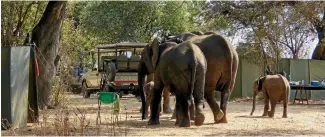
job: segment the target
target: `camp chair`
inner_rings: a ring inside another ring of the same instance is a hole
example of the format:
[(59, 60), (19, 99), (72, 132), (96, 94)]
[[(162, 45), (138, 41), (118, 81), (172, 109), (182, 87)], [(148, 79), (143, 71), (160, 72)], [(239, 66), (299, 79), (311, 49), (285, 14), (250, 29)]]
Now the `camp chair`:
[(120, 110), (120, 99), (118, 94), (113, 92), (106, 92), (100, 91), (102, 92), (98, 92), (98, 113), (96, 122), (98, 125), (98, 120), (100, 125), (101, 123), (101, 118), (100, 114), (101, 106), (102, 102), (104, 104), (110, 104), (114, 103), (113, 106), (114, 112), (114, 116), (115, 114), (117, 118)]

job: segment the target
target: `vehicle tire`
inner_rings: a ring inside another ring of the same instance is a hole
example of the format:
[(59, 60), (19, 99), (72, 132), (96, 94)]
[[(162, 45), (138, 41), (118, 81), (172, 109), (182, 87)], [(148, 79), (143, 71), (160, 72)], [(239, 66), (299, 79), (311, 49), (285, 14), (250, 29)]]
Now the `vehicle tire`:
[(124, 93), (120, 93), (119, 96), (120, 100), (122, 98), (123, 94)]
[(66, 89), (67, 92), (74, 92), (74, 89), (70, 86), (69, 85)]
[(78, 94), (76, 92), (76, 89), (72, 87), (70, 88), (69, 89), (69, 93), (70, 91), (74, 94)]
[(80, 94), (82, 92), (82, 88), (78, 87), (73, 89), (74, 92), (72, 93), (76, 94)]
[(90, 97), (90, 93), (88, 89), (87, 90), (87, 86), (85, 82), (82, 83), (82, 89), (81, 87), (83, 98), (89, 98)]
[(111, 62), (107, 64), (104, 69), (104, 72), (106, 76), (106, 80), (109, 82), (111, 82), (115, 81), (116, 71), (115, 63)]

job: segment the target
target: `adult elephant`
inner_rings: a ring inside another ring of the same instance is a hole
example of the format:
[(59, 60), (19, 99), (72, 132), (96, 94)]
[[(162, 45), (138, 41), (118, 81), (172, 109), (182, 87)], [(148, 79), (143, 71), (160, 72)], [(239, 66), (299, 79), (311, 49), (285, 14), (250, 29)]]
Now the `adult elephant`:
[[(205, 56), (207, 63), (207, 71), (206, 75), (205, 80), (204, 96), (210, 107), (214, 115), (214, 119), (216, 123), (227, 123), (227, 119), (226, 115), (228, 100), (232, 92), (235, 82), (237, 72), (238, 64), (238, 57), (237, 52), (233, 48), (229, 42), (223, 37), (213, 32), (209, 32), (202, 34), (197, 35), (192, 33), (187, 32), (175, 37), (170, 37), (166, 38), (166, 41), (173, 41), (179, 43), (183, 41), (189, 40), (190, 41), (199, 47)], [(145, 100), (143, 90), (143, 82), (141, 82), (145, 76), (155, 71), (154, 67), (152, 60), (153, 55), (153, 51), (152, 46), (147, 46), (142, 53), (142, 57), (140, 61), (138, 77), (141, 96), (142, 98), (142, 105), (144, 108)], [(221, 99), (220, 103), (221, 107), (221, 111), (219, 106), (216, 102), (213, 95), (214, 90), (217, 90), (221, 92)], [(150, 45), (158, 45), (160, 41), (153, 41)], [(144, 112), (142, 110), (142, 118), (145, 119)]]
[[(262, 91), (264, 96), (264, 103), (265, 103), (263, 115), (261, 116), (265, 116), (274, 117), (275, 108), (277, 102), (283, 101), (283, 118), (287, 118), (287, 107), (289, 98), (290, 86), (288, 80), (280, 74), (275, 74), (277, 75), (267, 75), (263, 77), (260, 76), (254, 83), (253, 86), (254, 91), (253, 100), (253, 107), (250, 115), (254, 115), (253, 114), (255, 110), (256, 97), (258, 93)], [(271, 111), (269, 111), (269, 102), (271, 102)]]
[[(171, 41), (183, 41), (187, 40), (192, 42), (199, 46), (206, 58), (208, 66), (206, 78), (205, 91), (205, 97), (214, 115), (214, 119), (216, 123), (227, 123), (226, 113), (228, 101), (233, 89), (235, 82), (237, 72), (238, 64), (238, 56), (236, 51), (226, 39), (220, 35), (219, 35), (214, 32), (210, 32), (202, 33), (203, 32), (196, 33), (190, 32), (192, 33), (187, 32), (177, 36), (170, 36), (165, 39), (166, 42)], [(213, 95), (214, 90), (221, 91), (221, 101), (220, 103), (222, 112), (219, 106), (216, 102)], [(222, 118), (223, 113), (224, 115)]]
[[(205, 58), (201, 50), (197, 46), (190, 42), (184, 42), (180, 44), (177, 44), (173, 42), (168, 42), (161, 44), (158, 43), (158, 39), (156, 38), (153, 43), (157, 43), (146, 47), (144, 50), (147, 50), (149, 47), (149, 55), (151, 55), (152, 68), (150, 69), (155, 69), (154, 80), (154, 86), (152, 98), (153, 98), (151, 105), (151, 117), (148, 124), (151, 125), (159, 124), (159, 113), (158, 111), (161, 100), (161, 95), (164, 87), (168, 88), (170, 92), (174, 93), (176, 97), (176, 115), (177, 119), (175, 124), (177, 124), (182, 127), (190, 127), (189, 106), (193, 106), (193, 100), (195, 105), (195, 125), (199, 126), (203, 124), (205, 118), (202, 112), (203, 107), (204, 95), (204, 89), (205, 77), (207, 66)], [(145, 82), (139, 76), (139, 83)], [(144, 67), (140, 62), (140, 67)], [(143, 70), (143, 68), (139, 70)]]

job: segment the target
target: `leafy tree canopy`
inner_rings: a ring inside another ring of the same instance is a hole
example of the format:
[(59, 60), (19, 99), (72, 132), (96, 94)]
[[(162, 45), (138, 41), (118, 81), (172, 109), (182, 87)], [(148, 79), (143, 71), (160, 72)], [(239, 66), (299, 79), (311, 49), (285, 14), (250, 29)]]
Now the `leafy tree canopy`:
[(103, 1), (101, 2), (86, 2), (88, 3), (85, 8), (81, 13), (80, 18), (80, 23), (84, 31), (94, 36), (99, 38), (104, 42), (135, 41), (143, 41), (148, 42), (154, 34), (160, 30), (167, 30), (173, 33), (178, 33), (186, 31), (190, 31), (198, 29), (197, 24), (193, 19), (195, 15), (199, 14), (198, 9), (195, 9), (194, 4), (198, 3), (175, 1), (168, 2), (164, 1), (144, 1), (140, 2), (132, 1)]

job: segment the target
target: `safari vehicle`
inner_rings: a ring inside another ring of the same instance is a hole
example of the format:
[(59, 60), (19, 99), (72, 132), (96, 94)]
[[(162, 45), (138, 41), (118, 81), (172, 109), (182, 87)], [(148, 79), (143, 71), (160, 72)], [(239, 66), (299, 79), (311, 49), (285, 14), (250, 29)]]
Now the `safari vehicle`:
[(81, 92), (81, 78), (84, 73), (86, 73), (87, 69), (86, 66), (83, 66), (84, 63), (81, 63), (79, 62), (77, 63), (73, 66), (72, 75), (70, 78), (70, 81), (69, 86), (72, 92), (76, 94), (80, 94)]
[(93, 64), (92, 70), (86, 73), (82, 77), (82, 93), (84, 98), (89, 98), (92, 93), (95, 93), (100, 90), (104, 90), (110, 92), (117, 92), (121, 98), (123, 94), (128, 94), (130, 93), (135, 94), (137, 90), (138, 86), (138, 65), (141, 57), (140, 54), (147, 43), (127, 42), (122, 42), (122, 43), (99, 45), (95, 51), (91, 51), (92, 58)]
[(83, 74), (87, 72), (87, 67), (88, 67), (85, 62), (86, 61), (85, 58), (87, 58), (89, 55), (90, 54), (89, 51), (84, 52), (80, 53), (79, 59), (73, 66), (72, 71), (71, 69), (72, 76), (70, 77), (69, 86), (69, 87), (73, 93), (78, 94), (82, 93), (81, 92), (81, 78)]

